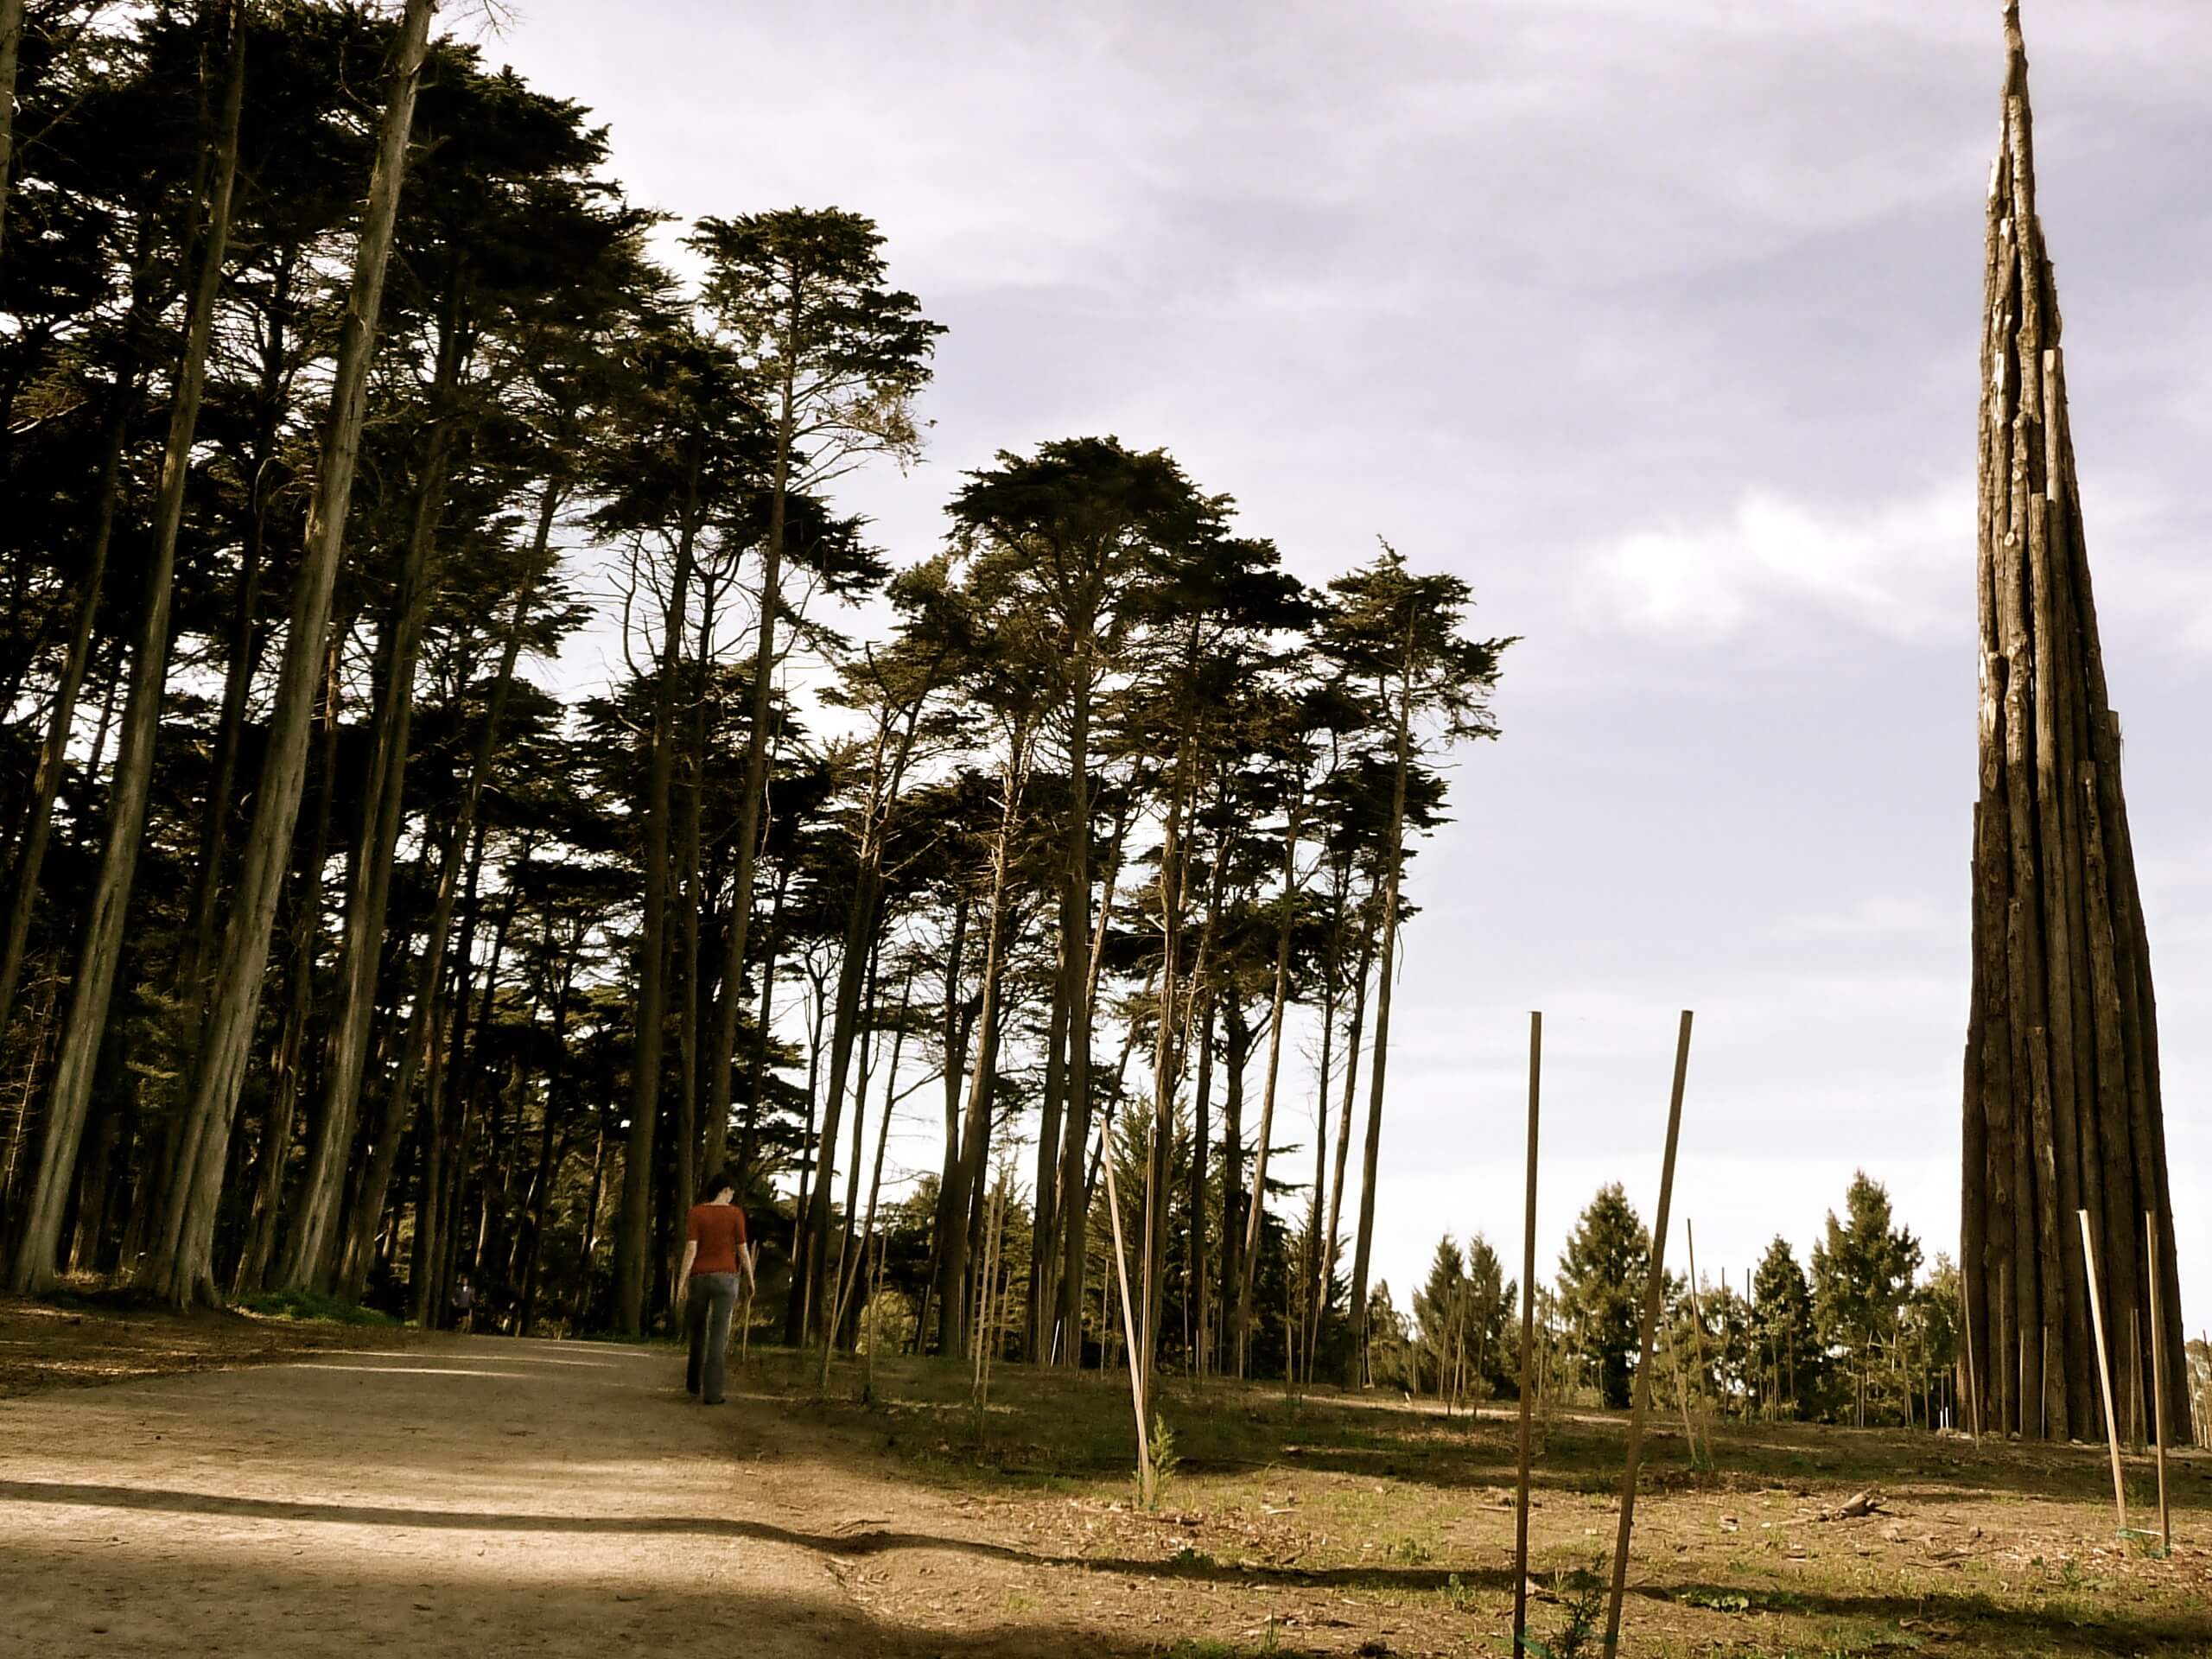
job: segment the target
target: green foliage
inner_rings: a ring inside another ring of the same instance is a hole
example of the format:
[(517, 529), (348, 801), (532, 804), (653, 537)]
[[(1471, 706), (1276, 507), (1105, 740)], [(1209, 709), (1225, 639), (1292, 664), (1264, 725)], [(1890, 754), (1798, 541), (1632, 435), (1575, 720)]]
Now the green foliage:
[(1553, 1596), (1561, 1607), (1560, 1621), (1550, 1637), (1542, 1640), (1532, 1635), (1522, 1638), (1522, 1650), (1541, 1659), (1577, 1659), (1590, 1650), (1607, 1599), (1606, 1557), (1601, 1554), (1589, 1568), (1555, 1575), (1552, 1583)]
[(1922, 1256), (1920, 1245), (1910, 1232), (1894, 1224), (1887, 1191), (1858, 1171), (1847, 1192), (1846, 1220), (1829, 1211), (1824, 1240), (1814, 1249), (1811, 1274), (1815, 1315), (1822, 1341), (1842, 1354), (1854, 1382), (1856, 1420), (1865, 1421), (1868, 1380), (1884, 1344), (1896, 1341)]
[(1629, 1405), (1633, 1361), (1639, 1344), (1643, 1301), (1650, 1259), (1650, 1238), (1618, 1182), (1602, 1188), (1580, 1216), (1560, 1264), (1560, 1310), (1568, 1326), (1573, 1351), (1596, 1366), (1604, 1404), (1617, 1409)]
[(1448, 1236), (1439, 1242), (1427, 1281), (1414, 1295), (1414, 1315), (1420, 1338), (1414, 1355), (1420, 1386), (1436, 1394), (1485, 1400), (1503, 1389), (1517, 1358), (1507, 1340), (1517, 1298), (1517, 1287), (1503, 1281), (1498, 1259), (1486, 1239), (1478, 1232), (1464, 1250)]
[(391, 1326), (400, 1322), (387, 1314), (313, 1290), (289, 1289), (258, 1294), (241, 1298), (237, 1305), (242, 1310), (262, 1317), (362, 1326)]
[(1812, 1417), (1822, 1395), (1827, 1359), (1815, 1322), (1811, 1291), (1807, 1277), (1787, 1242), (1778, 1235), (1770, 1243), (1754, 1275), (1755, 1375), (1758, 1378), (1758, 1398), (1789, 1415)]

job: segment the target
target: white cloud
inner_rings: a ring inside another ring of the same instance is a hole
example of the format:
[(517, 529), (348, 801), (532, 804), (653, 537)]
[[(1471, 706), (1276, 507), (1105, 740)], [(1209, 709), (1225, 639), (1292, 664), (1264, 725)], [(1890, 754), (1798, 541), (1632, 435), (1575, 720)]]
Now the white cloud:
[(1669, 525), (1633, 531), (1592, 556), (1584, 568), (1578, 596), (1584, 619), (1595, 626), (1634, 632), (1707, 639), (1731, 636), (1778, 609), (1805, 607), (1891, 639), (1908, 642), (1956, 629), (1958, 618), (1972, 615), (1969, 589), (1974, 535), (1972, 501), (1963, 486), (1948, 486), (1932, 493), (1855, 515), (1830, 514), (1764, 491), (1747, 491), (1730, 518), (1704, 526)]

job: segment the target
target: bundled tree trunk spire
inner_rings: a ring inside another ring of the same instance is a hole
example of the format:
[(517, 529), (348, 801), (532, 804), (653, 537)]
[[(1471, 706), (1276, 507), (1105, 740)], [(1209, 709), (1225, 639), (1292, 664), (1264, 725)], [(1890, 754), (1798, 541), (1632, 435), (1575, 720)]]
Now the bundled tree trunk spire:
[(2037, 216), (2027, 68), (2016, 0), (2007, 0), (2002, 134), (1988, 197), (1979, 446), (1980, 791), (1974, 814), (1972, 998), (1965, 1066), (1961, 1261), (1968, 1387), (1982, 1429), (2033, 1437), (2089, 1437), (2100, 1425), (2087, 1267), (2070, 1240), (2073, 1211), (2087, 1211), (2095, 1238), (2113, 1376), (2147, 1419), (2157, 1386), (2148, 1338), (2152, 1310), (2143, 1217), (2158, 1218), (2170, 1410), (2182, 1402), (2181, 1337), (2150, 962), (2121, 785), (2120, 726), (2107, 697), (2066, 404), (2056, 283)]

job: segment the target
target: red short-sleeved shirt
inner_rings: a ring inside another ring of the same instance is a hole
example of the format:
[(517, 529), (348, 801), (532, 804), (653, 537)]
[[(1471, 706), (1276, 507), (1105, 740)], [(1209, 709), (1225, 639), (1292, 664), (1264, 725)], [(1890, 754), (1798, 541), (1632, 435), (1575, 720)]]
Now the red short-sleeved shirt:
[(688, 1238), (698, 1246), (691, 1270), (696, 1274), (739, 1272), (737, 1249), (747, 1241), (743, 1212), (739, 1205), (710, 1203), (695, 1205), (689, 1214)]

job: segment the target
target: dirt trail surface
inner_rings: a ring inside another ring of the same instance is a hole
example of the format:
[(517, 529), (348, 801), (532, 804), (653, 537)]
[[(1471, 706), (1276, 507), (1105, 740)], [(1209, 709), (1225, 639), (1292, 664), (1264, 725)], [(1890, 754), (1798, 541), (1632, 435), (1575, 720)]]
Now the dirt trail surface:
[[(847, 1375), (818, 1400), (811, 1363), (755, 1355), (720, 1409), (690, 1402), (672, 1349), (327, 1331), (279, 1362), (0, 1398), (0, 1653), (8, 1659), (121, 1654), (729, 1655), (962, 1659), (1495, 1655), (1510, 1604), (1510, 1424), (1350, 1402), (1284, 1402), (1257, 1390), (1171, 1393), (1188, 1461), (1160, 1513), (1129, 1509), (1116, 1393), (1100, 1380), (1007, 1376), (985, 1446), (957, 1368), (887, 1363), (872, 1407)], [(1639, 1510), (1628, 1659), (1819, 1656), (2212, 1654), (2212, 1553), (2202, 1542), (2211, 1465), (2196, 1455), (2177, 1463), (2188, 1545), (2162, 1562), (2113, 1543), (2093, 1447), (1984, 1452), (1947, 1440), (1743, 1427), (1728, 1436), (1734, 1458), (1765, 1470), (1704, 1480), (1661, 1469)], [(1611, 1535), (1616, 1424), (1552, 1421), (1532, 1532), (1547, 1577), (1534, 1622), (1548, 1639), (1580, 1591), (1552, 1574), (1596, 1558)], [(194, 1348), (150, 1326), (132, 1361), (120, 1332), (92, 1333), (108, 1370), (260, 1359), (295, 1333), (188, 1329)], [(1878, 1506), (1845, 1502), (1877, 1467), (1887, 1496)], [(68, 1344), (49, 1345), (43, 1363), (66, 1381)]]
[(381, 1649), (436, 1654), (603, 1656), (626, 1651), (786, 1656), (1048, 1651), (1050, 1634), (974, 1629), (940, 1637), (885, 1629), (856, 1599), (864, 1558), (960, 1554), (977, 1545), (950, 1501), (810, 1458), (779, 1457), (777, 1406), (737, 1395), (721, 1409), (696, 1407), (681, 1392), (681, 1361), (662, 1350), (450, 1337), (319, 1352), (287, 1363), (0, 1400), (0, 1580), (8, 1586), (0, 1650), (23, 1656), (206, 1653), (350, 1654)]

